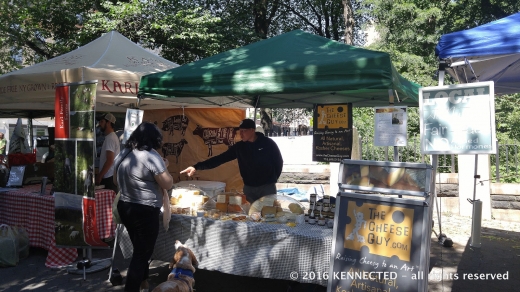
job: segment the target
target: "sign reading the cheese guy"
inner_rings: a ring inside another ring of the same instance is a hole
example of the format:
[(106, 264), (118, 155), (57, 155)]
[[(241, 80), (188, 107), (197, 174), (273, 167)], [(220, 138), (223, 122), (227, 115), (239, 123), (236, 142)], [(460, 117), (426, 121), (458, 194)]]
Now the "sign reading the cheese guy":
[(426, 291), (428, 282), (429, 248), (430, 232), (428, 228), (430, 220), (429, 207), (421, 200), (403, 199), (364, 194), (341, 192), (336, 201), (335, 225), (332, 246), (331, 268), (329, 274), (328, 291)]
[(421, 133), (421, 149), (423, 154), (495, 154), (495, 136), (494, 83), (491, 81), (449, 86), (425, 87), (419, 90)]
[(350, 159), (351, 155), (352, 141), (352, 104), (333, 104), (329, 105), (317, 105), (314, 110), (313, 121), (313, 161), (328, 162), (339, 162), (343, 159)]

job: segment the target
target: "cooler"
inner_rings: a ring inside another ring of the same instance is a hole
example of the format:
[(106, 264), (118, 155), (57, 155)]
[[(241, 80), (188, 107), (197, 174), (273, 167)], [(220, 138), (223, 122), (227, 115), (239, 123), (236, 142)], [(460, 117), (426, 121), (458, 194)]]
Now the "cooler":
[(179, 188), (186, 188), (192, 186), (193, 186), (200, 189), (205, 192), (208, 197), (213, 198), (219, 194), (224, 193), (225, 191), (226, 183), (222, 182), (214, 181), (180, 181), (174, 185), (174, 187)]

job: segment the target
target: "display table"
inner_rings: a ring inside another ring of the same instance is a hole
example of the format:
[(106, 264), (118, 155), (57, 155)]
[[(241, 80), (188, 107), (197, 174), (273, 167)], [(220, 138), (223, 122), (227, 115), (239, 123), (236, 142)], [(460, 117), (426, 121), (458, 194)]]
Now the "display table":
[[(49, 251), (46, 263), (46, 267), (58, 267), (70, 264), (76, 260), (78, 255), (76, 248), (57, 248), (55, 242), (55, 210), (54, 197), (50, 195), (51, 184), (47, 186), (45, 195), (39, 195), (40, 185), (31, 185), (21, 188), (0, 192), (0, 224), (7, 224), (11, 226), (23, 226), (28, 232), (30, 246), (43, 248)], [(95, 190), (97, 226), (99, 231), (100, 238), (107, 238), (114, 237), (115, 233), (115, 224), (112, 219), (112, 213), (111, 204), (115, 197), (115, 193), (111, 190), (103, 189)]]
[[(161, 222), (160, 230), (152, 259), (170, 262), (175, 252), (174, 242), (178, 240), (187, 245), (197, 257), (200, 269), (215, 271), (236, 275), (264, 278), (291, 280), (306, 283), (313, 283), (326, 286), (328, 281), (322, 277), (329, 269), (332, 234), (332, 229), (315, 225), (303, 224), (293, 228), (282, 224), (269, 224), (249, 222), (222, 221), (181, 215), (172, 215), (168, 232), (165, 232)], [(133, 248), (125, 228), (121, 228), (118, 235), (122, 252), (125, 258), (131, 257)]]

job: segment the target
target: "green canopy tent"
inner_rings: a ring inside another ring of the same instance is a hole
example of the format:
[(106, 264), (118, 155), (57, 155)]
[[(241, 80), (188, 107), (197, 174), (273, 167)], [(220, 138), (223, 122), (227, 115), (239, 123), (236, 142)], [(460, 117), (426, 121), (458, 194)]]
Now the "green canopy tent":
[(211, 106), (236, 107), (240, 105), (247, 107), (272, 108), (312, 108), (314, 104), (352, 103), (354, 107), (389, 106), (389, 95), (393, 94), (395, 105), (418, 106), (418, 90), (420, 86), (405, 79), (397, 73), (387, 53), (363, 49), (347, 45), (299, 30), (290, 32), (222, 53), (166, 71), (142, 76), (139, 88), (139, 97), (169, 100), (184, 106)]

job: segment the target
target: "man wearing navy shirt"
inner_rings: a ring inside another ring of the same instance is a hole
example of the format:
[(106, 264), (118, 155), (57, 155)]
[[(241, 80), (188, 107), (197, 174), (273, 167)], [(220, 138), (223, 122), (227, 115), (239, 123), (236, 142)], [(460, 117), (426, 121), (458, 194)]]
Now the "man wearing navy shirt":
[(263, 196), (276, 194), (276, 183), (282, 171), (283, 165), (283, 160), (279, 149), (275, 142), (261, 133), (255, 132), (256, 126), (254, 121), (250, 119), (244, 119), (239, 126), (239, 130), (241, 141), (229, 147), (229, 149), (221, 154), (191, 166), (180, 172), (191, 176), (198, 170), (212, 169), (232, 160), (237, 159), (241, 176), (244, 183), (244, 187), (243, 191), (248, 201), (252, 203)]

